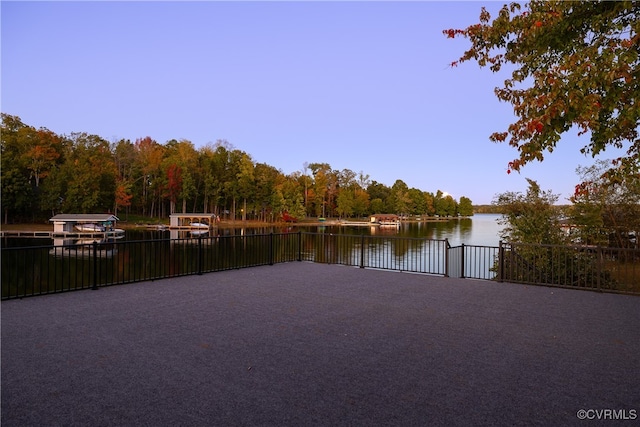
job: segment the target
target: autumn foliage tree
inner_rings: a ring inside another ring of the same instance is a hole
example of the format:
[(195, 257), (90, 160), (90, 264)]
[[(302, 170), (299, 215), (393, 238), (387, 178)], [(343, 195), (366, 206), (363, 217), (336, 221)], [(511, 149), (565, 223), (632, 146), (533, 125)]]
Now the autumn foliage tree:
[(580, 151), (595, 156), (609, 147), (626, 149), (626, 155), (618, 158), (606, 173), (612, 177), (639, 173), (640, 141), (638, 133), (640, 114), (640, 1), (555, 1), (530, 1), (524, 8), (518, 3), (503, 6), (494, 20), (484, 7), (480, 12), (480, 22), (465, 29), (448, 29), (443, 31), (448, 38), (462, 37), (470, 40), (471, 46), (452, 66), (472, 60), (496, 73), (506, 66), (513, 70), (502, 86), (494, 89), (498, 99), (512, 104), (517, 120), (504, 131), (493, 133), (489, 138), (496, 142), (505, 142), (518, 150), (519, 155), (509, 165), (508, 171), (519, 171), (522, 166), (534, 160), (542, 161), (546, 151), (551, 153), (563, 134), (574, 128), (579, 135), (590, 134), (590, 140)]
[(30, 171), (30, 175), (34, 180), (36, 187), (39, 187), (40, 180), (48, 175), (51, 170), (60, 156), (61, 148), (61, 142), (59, 137), (54, 133), (46, 129), (40, 129), (35, 132), (35, 143), (30, 147), (25, 154), (26, 162)]
[(177, 165), (172, 163), (168, 167), (166, 171), (167, 182), (166, 187), (166, 196), (169, 200), (170, 204), (170, 213), (174, 213), (178, 195), (180, 192), (182, 184), (182, 169)]
[(133, 196), (130, 192), (130, 188), (126, 184), (121, 182), (116, 184), (115, 197), (115, 203), (114, 214), (117, 215), (118, 213), (118, 209), (122, 207), (129, 207), (131, 204), (131, 200)]
[[(59, 136), (45, 128), (37, 129), (21, 122), (20, 118), (3, 113), (0, 131), (0, 195), (4, 222), (43, 221), (58, 213), (82, 213), (113, 212), (118, 216), (123, 210), (127, 221), (130, 214), (161, 218), (180, 211), (213, 213), (225, 219), (276, 221), (285, 212), (298, 219), (310, 215), (361, 217), (373, 213), (403, 213), (411, 215), (431, 215), (435, 214), (433, 194), (408, 186), (400, 180), (391, 188), (383, 184), (370, 181), (368, 175), (347, 169), (335, 170), (327, 163), (306, 163), (304, 175), (299, 171), (286, 175), (276, 168), (265, 163), (255, 163), (249, 154), (234, 147), (224, 139), (198, 148), (190, 141), (173, 139), (161, 144), (149, 137), (131, 140), (123, 139), (109, 143), (100, 136), (79, 132)], [(308, 166), (313, 176), (305, 173)], [(458, 214), (452, 210), (447, 215)]]
[(640, 176), (629, 176), (625, 179), (615, 184), (611, 184), (604, 176), (603, 170), (609, 167), (608, 163), (600, 161), (589, 167), (580, 167), (577, 171), (582, 181), (576, 188), (575, 194), (570, 198), (573, 204), (570, 213), (572, 223), (576, 225), (577, 237), (581, 243), (595, 245), (621, 247), (637, 247), (637, 230), (640, 230)]

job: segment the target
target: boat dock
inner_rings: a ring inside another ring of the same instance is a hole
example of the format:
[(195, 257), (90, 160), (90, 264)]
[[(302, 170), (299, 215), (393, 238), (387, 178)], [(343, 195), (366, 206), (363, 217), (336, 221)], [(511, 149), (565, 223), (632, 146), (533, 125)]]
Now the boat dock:
[(365, 227), (376, 226), (379, 224), (368, 222), (370, 221), (342, 221), (338, 223), (338, 225), (343, 226), (356, 226)]
[(18, 230), (0, 231), (0, 237), (14, 237), (37, 238), (54, 238), (73, 239), (96, 238), (104, 239), (124, 237), (124, 230), (120, 229), (114, 229), (116, 230), (101, 232), (75, 232), (53, 231), (32, 231)]

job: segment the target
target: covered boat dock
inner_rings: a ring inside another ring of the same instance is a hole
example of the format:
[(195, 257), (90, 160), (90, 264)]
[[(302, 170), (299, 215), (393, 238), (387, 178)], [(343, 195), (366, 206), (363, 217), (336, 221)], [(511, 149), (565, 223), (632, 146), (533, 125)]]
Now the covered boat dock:
[(370, 216), (370, 223), (373, 225), (392, 225), (396, 226), (400, 224), (399, 216), (395, 214), (376, 214)]
[(112, 214), (57, 214), (48, 220), (53, 223), (54, 229), (50, 237), (60, 237), (64, 238), (73, 237), (116, 237), (124, 234), (124, 230), (115, 228), (116, 222), (120, 219)]
[(170, 229), (182, 229), (205, 228), (210, 228), (214, 226), (218, 220), (218, 218), (215, 214), (209, 213), (175, 213), (170, 215)]

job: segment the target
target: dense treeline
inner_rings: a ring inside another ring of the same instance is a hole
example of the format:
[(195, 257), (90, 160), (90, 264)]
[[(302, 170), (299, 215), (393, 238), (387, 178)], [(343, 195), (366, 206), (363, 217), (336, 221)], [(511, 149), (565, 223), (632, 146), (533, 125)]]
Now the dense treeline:
[(560, 196), (554, 194), (549, 190), (543, 191), (536, 181), (528, 179), (529, 187), (525, 194), (518, 192), (506, 192), (498, 195), (494, 201), (494, 205), (502, 215), (501, 222), (504, 227), (501, 233), (501, 239), (509, 242), (542, 245), (553, 244), (557, 245), (576, 244), (622, 248), (636, 248), (640, 247), (637, 237), (640, 229), (640, 175), (630, 176), (623, 181), (610, 182), (606, 173), (610, 162), (598, 161), (592, 167), (578, 169), (584, 181), (576, 187), (576, 192), (571, 198), (572, 205), (559, 206), (555, 204)]
[(268, 164), (254, 162), (249, 154), (235, 148), (225, 140), (196, 149), (192, 142), (185, 140), (171, 140), (162, 145), (149, 137), (110, 143), (99, 136), (80, 132), (67, 135), (58, 135), (44, 127), (38, 129), (23, 123), (19, 117), (2, 113), (1, 143), (1, 192), (4, 221), (18, 222), (45, 219), (57, 213), (84, 213), (111, 212), (163, 218), (174, 212), (197, 212), (214, 213), (226, 219), (254, 219), (274, 222), (285, 212), (300, 218), (308, 216), (359, 217), (382, 212), (412, 215), (467, 216), (473, 214), (472, 201), (464, 196), (457, 201), (439, 190), (433, 193), (409, 187), (399, 179), (390, 187), (372, 180), (362, 172), (357, 173), (348, 169), (334, 170), (326, 163), (306, 163), (302, 170), (288, 175)]

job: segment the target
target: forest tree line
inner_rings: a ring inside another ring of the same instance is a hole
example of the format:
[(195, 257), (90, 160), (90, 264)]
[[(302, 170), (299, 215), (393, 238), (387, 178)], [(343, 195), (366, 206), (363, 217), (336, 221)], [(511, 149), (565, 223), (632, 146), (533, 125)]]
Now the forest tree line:
[(391, 187), (370, 179), (369, 175), (347, 169), (335, 170), (327, 163), (304, 163), (301, 170), (288, 175), (271, 165), (255, 162), (249, 154), (222, 140), (197, 148), (191, 141), (173, 139), (162, 144), (147, 136), (133, 141), (126, 139), (110, 142), (98, 136), (80, 132), (60, 136), (46, 128), (37, 129), (22, 122), (19, 117), (3, 113), (1, 135), (1, 193), (4, 222), (24, 222), (46, 219), (58, 213), (97, 213), (132, 214), (166, 219), (171, 213), (201, 212), (216, 214), (225, 219), (276, 221), (286, 212), (293, 217), (363, 217), (376, 213), (394, 213), (408, 215), (473, 216), (472, 201), (465, 196), (457, 200), (439, 190), (434, 193), (410, 187), (399, 178)]

